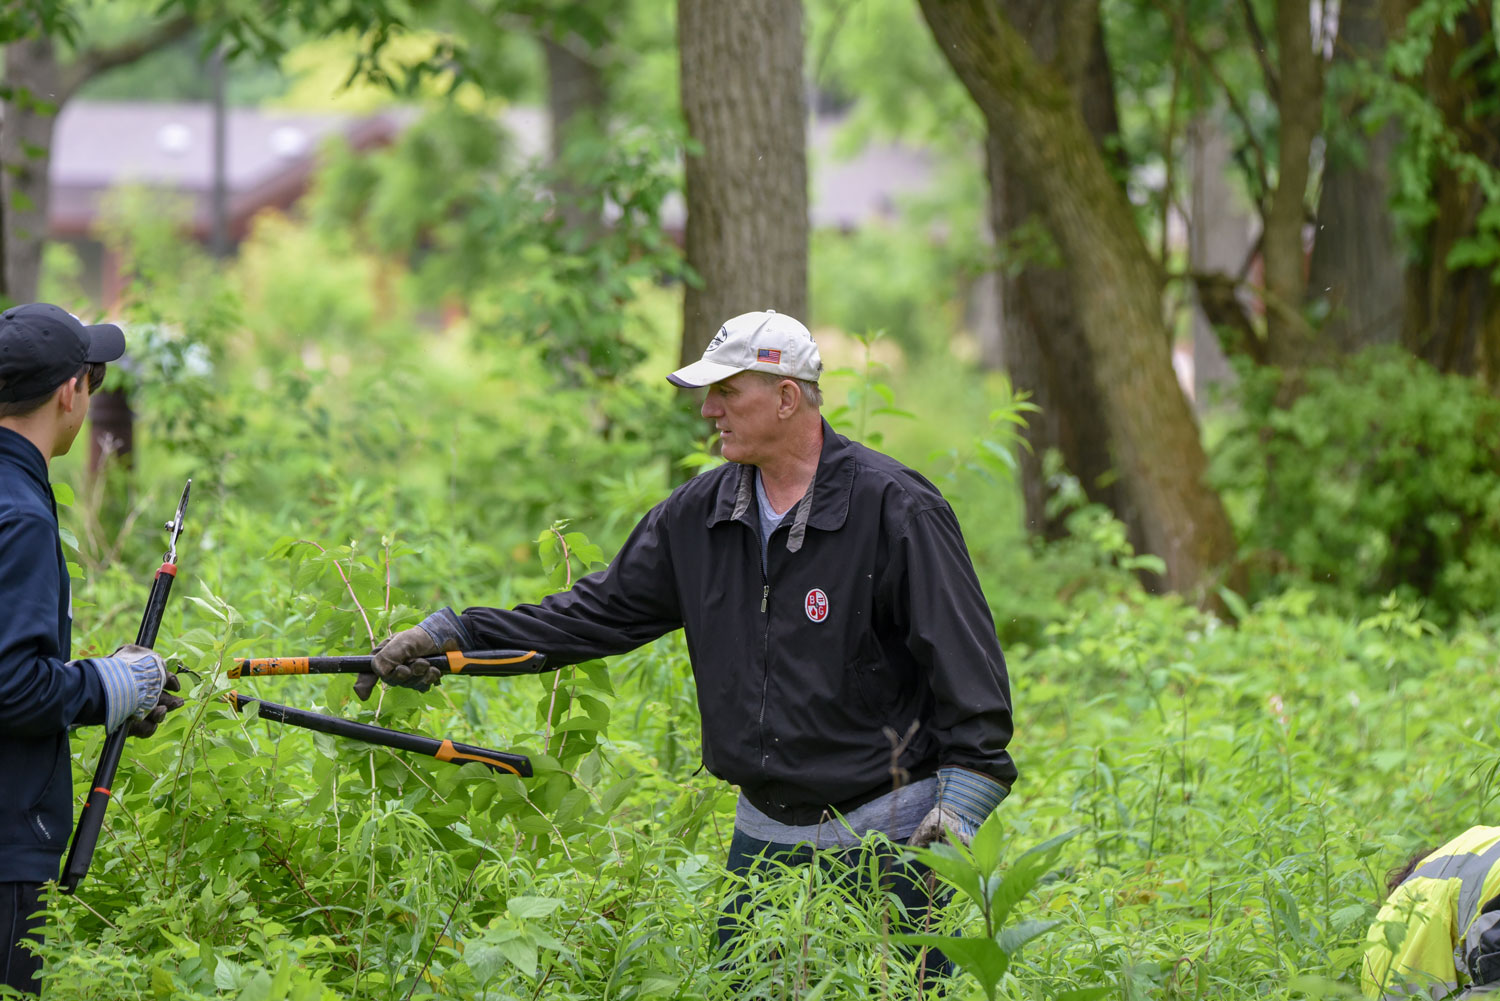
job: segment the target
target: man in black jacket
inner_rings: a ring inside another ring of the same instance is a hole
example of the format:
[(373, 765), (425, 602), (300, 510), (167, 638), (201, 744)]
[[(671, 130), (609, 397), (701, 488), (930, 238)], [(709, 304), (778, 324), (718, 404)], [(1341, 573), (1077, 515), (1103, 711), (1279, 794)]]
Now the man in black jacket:
[(168, 710), (183, 703), (169, 692), (179, 685), (154, 652), (130, 644), (108, 657), (70, 661), (72, 605), (48, 471), (50, 460), (69, 451), (83, 423), (92, 393), (103, 379), (105, 364), (122, 355), (125, 341), (119, 328), (109, 324), (86, 326), (57, 305), (31, 304), (0, 312), (0, 610), (0, 784), (0, 984), (37, 994), (39, 961), (21, 940), (40, 935), (39, 911), (42, 884), (56, 878), (73, 821), (68, 729), (78, 724), (104, 724), (110, 731), (129, 722), (135, 735), (148, 736)]
[[(684, 628), (702, 711), (704, 765), (742, 790), (729, 866), (741, 871), (761, 854), (801, 857), (792, 846), (847, 847), (871, 830), (918, 845), (944, 835), (966, 840), (1006, 795), (1017, 773), (1006, 748), (1013, 732), (1008, 679), (996, 632), (952, 510), (932, 483), (894, 460), (836, 434), (819, 414), (821, 361), (808, 329), (790, 317), (767, 311), (739, 315), (720, 328), (701, 360), (669, 376), (678, 387), (708, 387), (701, 414), (715, 423), (727, 463), (684, 484), (639, 522), (610, 567), (535, 605), (441, 611), (394, 637), (376, 654), (375, 670), (387, 683), (427, 686), (441, 675), (425, 658), (451, 649), (507, 646), (543, 650), (550, 668), (625, 652), (679, 627)], [(893, 781), (893, 733), (904, 739), (896, 764), (903, 784)], [(356, 688), (366, 698), (376, 679), (367, 674)]]

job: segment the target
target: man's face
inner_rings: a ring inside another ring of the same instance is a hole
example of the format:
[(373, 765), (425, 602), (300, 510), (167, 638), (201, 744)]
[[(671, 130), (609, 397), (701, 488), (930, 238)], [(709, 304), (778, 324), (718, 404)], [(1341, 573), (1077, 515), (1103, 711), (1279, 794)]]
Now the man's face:
[(721, 451), (726, 460), (740, 463), (758, 465), (778, 450), (782, 423), (778, 418), (780, 395), (778, 384), (754, 373), (743, 372), (709, 386), (701, 410), (702, 416), (712, 421), (721, 435)]

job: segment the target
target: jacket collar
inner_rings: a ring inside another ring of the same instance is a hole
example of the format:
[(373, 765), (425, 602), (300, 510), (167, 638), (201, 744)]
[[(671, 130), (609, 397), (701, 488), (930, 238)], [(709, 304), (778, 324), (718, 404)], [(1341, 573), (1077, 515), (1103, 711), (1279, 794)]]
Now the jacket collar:
[[(856, 467), (853, 445), (848, 439), (835, 433), (825, 418), (822, 423), (823, 442), (818, 465), (810, 488), (797, 505), (787, 548), (793, 552), (799, 551), (807, 526), (824, 531), (835, 531), (842, 527), (848, 516)], [(723, 476), (707, 523), (710, 527), (726, 521), (742, 519), (754, 501), (755, 466), (730, 463), (732, 469)]]
[(46, 462), (39, 450), (30, 440), (8, 428), (0, 427), (0, 464), (17, 467), (29, 475), (43, 491), (50, 501), (52, 496)]

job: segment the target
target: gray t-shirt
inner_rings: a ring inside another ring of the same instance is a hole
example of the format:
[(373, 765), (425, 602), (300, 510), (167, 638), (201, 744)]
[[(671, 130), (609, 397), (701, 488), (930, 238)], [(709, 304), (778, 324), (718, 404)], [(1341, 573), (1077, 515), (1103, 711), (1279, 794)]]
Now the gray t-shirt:
[(769, 536), (781, 522), (787, 512), (776, 512), (773, 507), (764, 488), (760, 472), (757, 467), (755, 478), (755, 489), (758, 503), (762, 565), (763, 570), (767, 565)]
[[(936, 777), (930, 777), (886, 794), (859, 807), (844, 816), (813, 825), (784, 825), (767, 816), (741, 795), (736, 810), (736, 828), (753, 838), (780, 844), (808, 843), (818, 848), (848, 847), (858, 844), (863, 836), (872, 831), (880, 831), (893, 840), (902, 841), (911, 835), (935, 803), (937, 790)], [(761, 536), (762, 566), (766, 565), (769, 537), (788, 512), (775, 512), (764, 488), (758, 468), (755, 478)]]
[(872, 831), (882, 832), (893, 841), (903, 841), (910, 837), (936, 802), (937, 778), (930, 776), (870, 801), (844, 815), (841, 821), (835, 816), (820, 824), (806, 825), (781, 824), (763, 813), (741, 795), (736, 810), (735, 827), (750, 837), (780, 844), (808, 843), (817, 848), (851, 847), (858, 844), (863, 836)]

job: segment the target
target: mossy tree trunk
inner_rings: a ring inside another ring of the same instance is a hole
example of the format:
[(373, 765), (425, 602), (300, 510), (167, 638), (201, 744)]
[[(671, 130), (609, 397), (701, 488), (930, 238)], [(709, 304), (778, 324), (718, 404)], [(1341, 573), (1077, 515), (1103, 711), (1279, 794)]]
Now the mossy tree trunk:
[[(1065, 67), (1040, 59), (1001, 8), (981, 0), (921, 0), (921, 7), (939, 45), (1001, 142), (1003, 156), (1025, 177), (1043, 209), (1063, 263), (1100, 394), (1104, 425), (1089, 432), (1108, 436), (1121, 478), (1140, 510), (1147, 550), (1164, 560), (1166, 586), (1200, 600), (1208, 599), (1235, 555), (1234, 537), (1220, 498), (1205, 482), (1206, 460), (1194, 416), (1173, 372), (1161, 304), (1162, 276), (1136, 226), (1130, 206), (1091, 135)], [(1098, 17), (1097, 2), (1060, 2), (1062, 21), (1084, 37), (1091, 36)], [(1085, 58), (1086, 45), (1061, 48), (1062, 60)]]

